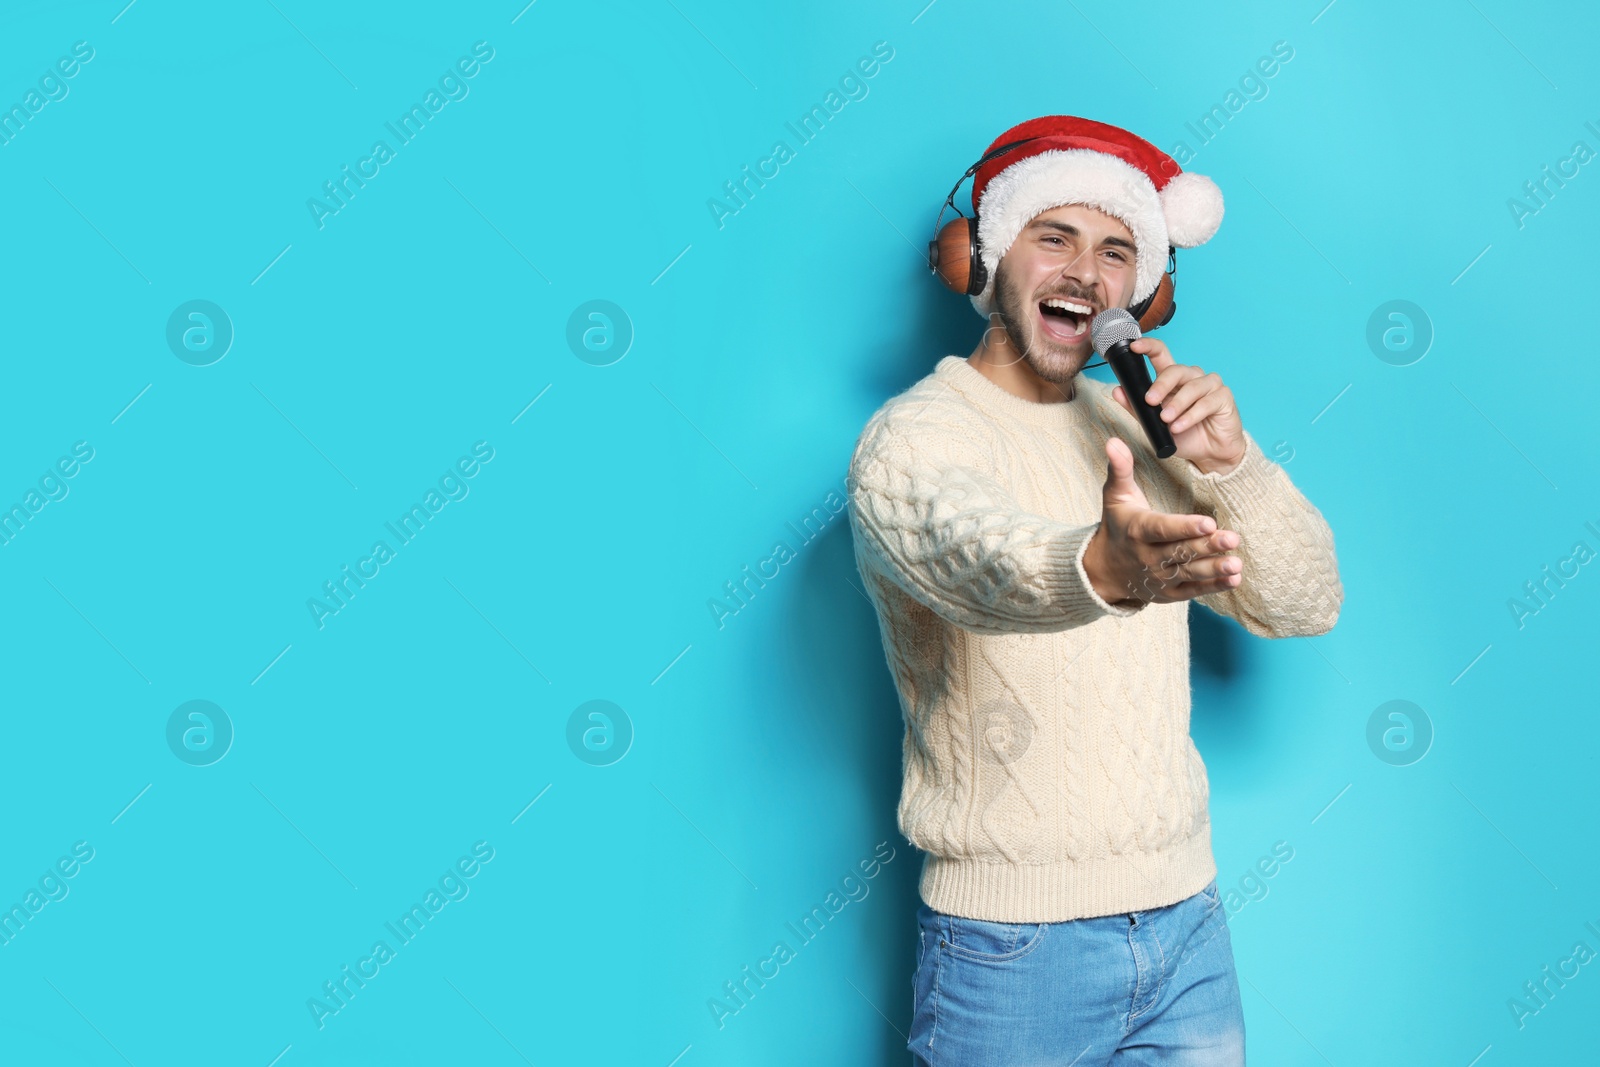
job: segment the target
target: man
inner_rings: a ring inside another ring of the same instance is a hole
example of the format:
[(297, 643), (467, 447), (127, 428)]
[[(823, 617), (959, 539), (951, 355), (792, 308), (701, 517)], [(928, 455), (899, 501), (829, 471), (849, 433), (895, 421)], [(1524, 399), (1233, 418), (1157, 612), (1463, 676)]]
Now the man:
[(1181, 363), (1156, 339), (1135, 342), (1157, 372), (1146, 400), (1160, 407), (1178, 452), (1158, 461), (1122, 389), (1078, 374), (1092, 354), (1088, 323), (1103, 308), (1132, 306), (1155, 292), (1170, 248), (1203, 244), (1221, 223), (1221, 194), (1145, 141), (1106, 125), (1054, 115), (1009, 130), (990, 147), (1028, 142), (978, 167), (972, 191), (987, 282), (972, 304), (992, 322), (969, 357), (944, 356), (929, 375), (883, 405), (859, 436), (847, 484), (857, 564), (874, 605), (906, 725), (898, 827), (924, 856), (911, 1049), (925, 1066), (1243, 1064), (1244, 1039), (1239, 989), (1211, 851), (1206, 770), (1189, 736), (1188, 603), (1195, 599), (1264, 638), (1323, 634), (1334, 625), (1344, 598), (1329, 526), (1243, 428), (1233, 394), (1216, 373)]

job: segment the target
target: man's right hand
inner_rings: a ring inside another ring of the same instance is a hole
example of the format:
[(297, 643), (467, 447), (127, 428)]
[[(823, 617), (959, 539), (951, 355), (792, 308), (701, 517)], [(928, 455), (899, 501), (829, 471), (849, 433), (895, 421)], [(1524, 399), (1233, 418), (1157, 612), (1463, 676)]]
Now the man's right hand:
[(1133, 478), (1134, 459), (1127, 443), (1114, 436), (1105, 442), (1110, 469), (1103, 490), (1102, 523), (1085, 550), (1082, 563), (1096, 593), (1109, 603), (1129, 601), (1165, 603), (1181, 601), (1237, 587), (1242, 580), (1242, 562), (1238, 556), (1222, 554), (1238, 546), (1241, 538), (1235, 531), (1217, 530), (1215, 519), (1204, 515), (1172, 515), (1154, 511)]

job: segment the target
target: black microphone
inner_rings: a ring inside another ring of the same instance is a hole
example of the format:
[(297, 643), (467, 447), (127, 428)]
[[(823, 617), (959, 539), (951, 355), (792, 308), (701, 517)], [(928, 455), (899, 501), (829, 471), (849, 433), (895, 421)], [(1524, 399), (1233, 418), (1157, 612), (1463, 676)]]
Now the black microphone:
[(1113, 370), (1125, 394), (1144, 428), (1157, 457), (1163, 459), (1172, 456), (1176, 450), (1169, 428), (1160, 417), (1160, 408), (1150, 404), (1143, 398), (1154, 382), (1145, 357), (1131, 350), (1130, 343), (1142, 337), (1137, 321), (1125, 308), (1111, 307), (1096, 315), (1091, 324), (1091, 337), (1094, 350)]

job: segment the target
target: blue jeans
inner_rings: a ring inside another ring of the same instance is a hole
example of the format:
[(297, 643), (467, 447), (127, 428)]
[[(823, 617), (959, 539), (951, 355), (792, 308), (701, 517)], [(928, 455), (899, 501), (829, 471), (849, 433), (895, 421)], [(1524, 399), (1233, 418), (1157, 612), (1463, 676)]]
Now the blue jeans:
[(1240, 1067), (1245, 1063), (1242, 1006), (1225, 912), (1214, 880), (1201, 892), (1176, 904), (1151, 910), (1053, 923), (1001, 923), (947, 915), (920, 904), (917, 913), (919, 940), (912, 1023), (908, 1045), (919, 1067), (1096, 1067), (1166, 1064), (1188, 1067)]

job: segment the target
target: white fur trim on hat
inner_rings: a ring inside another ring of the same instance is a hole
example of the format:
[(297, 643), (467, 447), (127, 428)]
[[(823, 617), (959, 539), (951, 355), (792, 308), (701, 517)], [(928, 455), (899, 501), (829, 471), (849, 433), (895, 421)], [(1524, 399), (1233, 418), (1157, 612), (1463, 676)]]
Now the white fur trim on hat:
[(1160, 195), (1171, 244), (1177, 247), (1190, 248), (1205, 243), (1217, 232), (1223, 217), (1224, 207), (1221, 191), (1209, 177), (1184, 171), (1171, 178), (1161, 191)]
[(1033, 155), (1005, 168), (987, 184), (977, 208), (982, 259), (989, 273), (983, 293), (971, 298), (975, 309), (986, 318), (994, 309), (994, 284), (999, 262), (1025, 226), (1044, 211), (1067, 204), (1086, 204), (1119, 218), (1133, 234), (1136, 247), (1136, 281), (1131, 303), (1136, 303), (1155, 290), (1165, 267), (1169, 238), (1162, 202), (1149, 178), (1137, 168), (1112, 155), (1088, 149), (1053, 149)]

